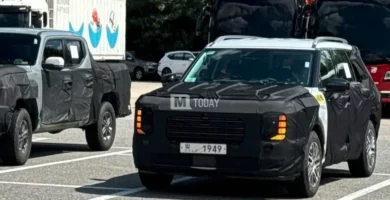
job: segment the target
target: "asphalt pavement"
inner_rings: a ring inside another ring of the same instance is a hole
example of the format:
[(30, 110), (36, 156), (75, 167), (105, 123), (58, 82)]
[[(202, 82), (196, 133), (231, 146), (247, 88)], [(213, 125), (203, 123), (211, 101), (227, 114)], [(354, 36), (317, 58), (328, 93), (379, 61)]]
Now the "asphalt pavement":
[[(257, 199), (290, 199), (284, 184), (257, 181), (225, 180), (205, 178), (177, 177), (171, 188), (158, 192), (148, 191), (140, 182), (132, 158), (133, 115), (125, 118), (117, 119), (117, 133), (115, 142), (111, 150), (102, 152), (92, 152), (87, 148), (84, 132), (78, 129), (71, 129), (55, 134), (44, 133), (35, 135), (31, 157), (25, 166), (9, 167), (0, 164), (0, 199), (13, 199), (65, 200), (92, 199), (96, 200), (117, 199), (160, 199)], [(390, 199), (390, 145), (390, 119), (383, 119), (379, 135), (378, 146), (377, 166), (374, 175), (368, 178), (350, 178), (347, 165), (344, 163), (327, 168), (324, 172), (321, 186), (317, 194), (313, 199), (340, 199), (344, 200), (361, 199)], [(132, 106), (136, 98), (135, 95), (139, 95), (160, 86), (160, 83), (133, 83), (132, 88)]]

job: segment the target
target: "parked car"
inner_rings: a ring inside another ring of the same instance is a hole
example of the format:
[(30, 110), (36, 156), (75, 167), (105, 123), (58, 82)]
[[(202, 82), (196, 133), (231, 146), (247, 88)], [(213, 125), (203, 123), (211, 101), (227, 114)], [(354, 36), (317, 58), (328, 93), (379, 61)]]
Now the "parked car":
[(142, 96), (136, 100), (133, 142), (134, 163), (138, 169), (141, 183), (149, 189), (160, 189), (170, 186), (174, 175), (201, 176), (205, 175), (288, 181), (290, 192), (303, 197), (314, 197), (319, 188), (324, 167), (347, 161), (351, 175), (358, 177), (370, 177), (375, 169), (377, 150), (376, 146), (381, 120), (381, 111), (380, 94), (360, 56), (359, 49), (340, 38), (319, 37), (314, 39), (292, 39), (258, 38), (251, 36), (227, 36), (220, 38), (207, 46), (183, 75), (170, 74), (166, 76), (172, 80), (163, 87)]
[(161, 76), (172, 73), (183, 73), (194, 60), (195, 60), (196, 56), (199, 52), (183, 51), (173, 51), (165, 54), (161, 59), (158, 64), (158, 74)]
[(131, 115), (130, 100), (130, 91), (131, 81), (127, 67), (122, 63), (112, 63), (96, 62), (89, 51), (88, 44), (85, 39), (77, 34), (66, 31), (56, 31), (48, 29), (10, 28), (0, 28), (0, 39), (2, 46), (0, 56), (0, 83), (2, 87), (0, 94), (3, 98), (0, 102), (0, 128), (1, 156), (4, 163), (11, 165), (24, 165), (29, 158), (32, 145), (32, 134), (45, 132), (56, 133), (72, 128), (79, 128), (85, 130), (86, 141), (91, 150), (109, 150), (114, 142), (116, 131), (116, 118)]
[(126, 54), (126, 64), (129, 68), (130, 74), (135, 80), (143, 80), (146, 76), (151, 75), (156, 75), (157, 73), (157, 69), (158, 65), (156, 62), (146, 61), (138, 58), (135, 53), (134, 51), (127, 51)]

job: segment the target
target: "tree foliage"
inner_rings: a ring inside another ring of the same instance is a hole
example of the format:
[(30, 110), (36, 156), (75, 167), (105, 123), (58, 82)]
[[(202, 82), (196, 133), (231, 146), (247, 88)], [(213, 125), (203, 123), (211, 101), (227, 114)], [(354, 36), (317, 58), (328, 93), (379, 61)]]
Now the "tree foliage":
[(196, 20), (203, 7), (203, 0), (127, 0), (127, 22), (126, 45), (128, 50), (132, 50), (145, 54), (152, 55), (158, 60), (166, 51), (181, 50), (198, 50), (202, 47), (197, 40), (195, 34)]

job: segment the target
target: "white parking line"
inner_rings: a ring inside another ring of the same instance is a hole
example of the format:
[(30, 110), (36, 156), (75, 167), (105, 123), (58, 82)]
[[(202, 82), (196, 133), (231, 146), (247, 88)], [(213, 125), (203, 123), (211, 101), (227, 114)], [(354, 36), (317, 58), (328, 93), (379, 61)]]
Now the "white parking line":
[(387, 180), (363, 189), (350, 194), (339, 199), (337, 200), (353, 200), (371, 193), (375, 191), (385, 187), (390, 186), (390, 179)]
[(48, 140), (51, 138), (34, 138), (33, 137), (32, 142), (42, 141), (44, 140)]
[(12, 172), (21, 171), (38, 168), (50, 166), (62, 164), (76, 162), (81, 161), (98, 158), (107, 157), (120, 154), (133, 152), (131, 151), (133, 150), (127, 150), (123, 151), (114, 152), (103, 154), (98, 155), (90, 156), (79, 158), (67, 160), (52, 162), (41, 164), (29, 166), (27, 166), (15, 168), (4, 170), (0, 170), (0, 174), (8, 173)]
[[(125, 191), (115, 193), (110, 195), (106, 195), (98, 197), (89, 200), (106, 200), (124, 196), (147, 190), (147, 188), (143, 187), (138, 187), (140, 188), (136, 188)], [(190, 177), (181, 177), (183, 178), (178, 178), (172, 181), (172, 184), (174, 184), (185, 181), (192, 179), (194, 178)]]
[(130, 147), (112, 147), (110, 148), (117, 149), (133, 149)]
[(37, 183), (21, 182), (16, 182), (0, 181), (0, 184), (4, 184), (19, 185), (39, 186), (51, 187), (68, 188), (84, 188), (89, 189), (106, 190), (117, 191), (117, 190), (121, 191), (124, 190), (126, 191), (130, 189), (131, 188), (124, 188), (106, 187), (93, 186), (83, 185), (72, 185), (54, 184)]
[(133, 154), (129, 153), (125, 153), (123, 154), (119, 154), (117, 155), (124, 156), (133, 156)]

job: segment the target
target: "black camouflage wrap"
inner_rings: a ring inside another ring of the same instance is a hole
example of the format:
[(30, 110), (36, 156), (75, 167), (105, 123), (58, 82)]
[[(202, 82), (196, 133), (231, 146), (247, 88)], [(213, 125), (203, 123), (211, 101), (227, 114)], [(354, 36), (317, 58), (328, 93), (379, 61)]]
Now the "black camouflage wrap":
[(128, 67), (123, 63), (107, 63), (92, 61), (92, 65), (93, 73), (95, 77), (95, 83), (93, 87), (94, 90), (92, 102), (93, 103), (92, 116), (91, 120), (95, 121), (97, 118), (104, 94), (109, 94), (114, 95), (117, 103), (117, 108), (116, 112), (118, 117), (123, 117), (131, 114), (131, 109), (129, 108), (131, 95), (130, 96), (131, 80)]
[[(142, 109), (142, 129), (146, 132), (145, 136), (134, 134), (133, 143), (134, 160), (136, 167), (143, 171), (162, 172), (166, 173), (203, 174), (208, 173), (215, 175), (222, 173), (226, 175), (248, 176), (280, 178), (298, 175), (302, 168), (303, 150), (310, 132), (318, 122), (319, 104), (306, 88), (300, 86), (250, 85), (233, 83), (229, 84), (181, 83), (170, 84), (140, 97), (136, 103), (136, 109)], [(179, 154), (179, 142), (220, 143), (228, 144), (227, 156), (204, 156)], [(192, 111), (183, 111), (171, 109), (170, 94), (186, 94), (192, 98), (216, 98), (220, 100), (218, 106), (213, 108), (204, 108), (194, 107), (194, 101), (191, 99)], [(287, 117), (287, 139), (280, 142), (271, 142), (270, 138), (276, 135), (278, 117), (284, 113)], [(219, 120), (235, 120), (240, 122), (243, 133), (240, 137), (232, 134), (228, 124), (210, 124)], [(192, 169), (191, 166), (200, 167), (216, 167), (215, 171), (205, 171)], [(176, 119), (175, 123), (171, 122), (172, 117)], [(187, 119), (195, 121), (185, 121), (179, 119)], [(215, 130), (219, 127), (221, 131)]]
[(325, 93), (325, 98), (327, 99), (328, 113), (328, 143), (325, 165), (335, 164), (345, 161), (345, 159), (357, 159), (360, 155), (363, 149), (365, 132), (366, 132), (369, 120), (372, 120), (378, 134), (380, 125), (381, 115), (381, 110), (380, 95), (364, 63), (361, 58), (359, 49), (353, 46), (353, 50), (350, 52), (349, 57), (353, 66), (358, 73), (356, 75), (359, 80), (361, 80), (361, 83), (351, 82), (350, 85), (350, 89), (344, 92), (331, 94)]
[(7, 66), (1, 66), (0, 71), (0, 134), (4, 133), (7, 129), (12, 116), (12, 112), (13, 112), (18, 100), (27, 99), (36, 99), (38, 95), (38, 84), (34, 81), (29, 80), (25, 69), (12, 65)]

